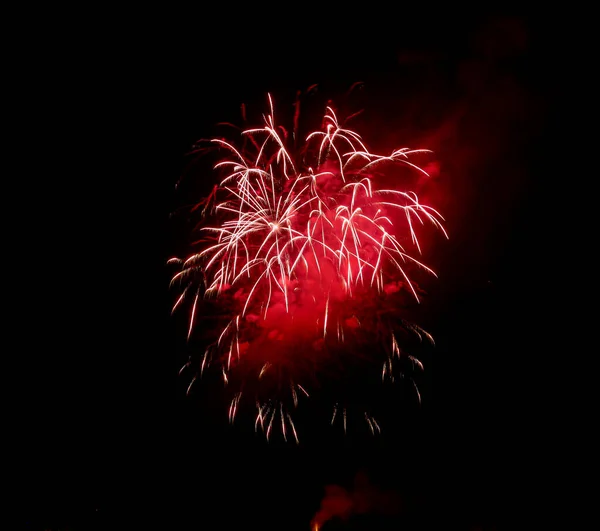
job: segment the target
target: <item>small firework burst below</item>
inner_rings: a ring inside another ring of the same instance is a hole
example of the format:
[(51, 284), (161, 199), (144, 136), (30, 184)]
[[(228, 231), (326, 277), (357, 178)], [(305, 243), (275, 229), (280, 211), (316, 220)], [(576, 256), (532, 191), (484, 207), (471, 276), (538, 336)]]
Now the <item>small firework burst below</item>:
[[(404, 349), (410, 338), (433, 340), (429, 334), (400, 315), (408, 299), (418, 302), (420, 291), (412, 276), (414, 271), (434, 272), (417, 258), (422, 253), (416, 231), (428, 223), (447, 237), (441, 215), (431, 207), (420, 203), (417, 194), (379, 183), (400, 178), (399, 170), (427, 174), (412, 159), (430, 151), (401, 148), (388, 155), (377, 155), (368, 150), (358, 133), (342, 127), (331, 105), (326, 107), (322, 130), (311, 132), (299, 148), (288, 147), (298, 139), (296, 127), (293, 136), (276, 123), (271, 95), (263, 127), (243, 129), (240, 145), (220, 138), (209, 142), (224, 156), (213, 166), (220, 184), (197, 206), (203, 215), (198, 249), (185, 259), (173, 258), (169, 262), (179, 266), (170, 283), (180, 289), (173, 310), (186, 304), (190, 311), (188, 337), (203, 335), (202, 355), (193, 355), (182, 369), (195, 372), (189, 387), (209, 370), (217, 370), (230, 393), (229, 418), (232, 423), (245, 402), (252, 404), (255, 428), (261, 428), (269, 439), (276, 427), (286, 440), (299, 441), (292, 411), (315, 392), (332, 397), (332, 424), (340, 423), (346, 431), (348, 407), (360, 402), (360, 414), (373, 434), (382, 429), (368, 408), (368, 398), (355, 400), (357, 391), (366, 381), (392, 382), (407, 365), (422, 368), (421, 363)], [(410, 380), (419, 399), (420, 395), (414, 380)], [(204, 319), (208, 314), (213, 318), (209, 326)]]

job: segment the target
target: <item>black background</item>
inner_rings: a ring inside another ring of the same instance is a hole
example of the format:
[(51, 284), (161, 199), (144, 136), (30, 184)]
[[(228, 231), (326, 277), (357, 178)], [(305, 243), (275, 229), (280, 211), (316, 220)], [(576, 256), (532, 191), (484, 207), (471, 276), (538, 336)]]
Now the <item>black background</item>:
[[(35, 311), (41, 324), (21, 338), (32, 354), (19, 433), (24, 434), (18, 493), (25, 495), (16, 518), (27, 529), (194, 529), (213, 528), (308, 529), (328, 486), (336, 483), (351, 492), (358, 473), (366, 475), (376, 496), (400, 499), (403, 510), (391, 518), (373, 506), (365, 515), (327, 524), (324, 528), (428, 528), (436, 524), (459, 529), (491, 528), (519, 518), (548, 471), (539, 452), (546, 442), (541, 430), (551, 412), (543, 381), (558, 357), (560, 321), (550, 307), (562, 288), (546, 260), (557, 253), (555, 239), (564, 232), (552, 198), (570, 165), (561, 157), (563, 125), (569, 114), (564, 68), (569, 61), (558, 17), (467, 15), (432, 18), (398, 13), (314, 13), (296, 6), (288, 16), (233, 10), (176, 14), (172, 23), (141, 15), (95, 32), (88, 54), (76, 52), (82, 29), (60, 46), (69, 80), (61, 92), (75, 113), (74, 130), (62, 137), (65, 164), (78, 176), (67, 184), (49, 186), (57, 197), (52, 231), (65, 237), (50, 239), (52, 268)], [(176, 375), (186, 355), (182, 319), (169, 314), (175, 294), (168, 289), (167, 258), (185, 248), (187, 235), (172, 213), (183, 201), (174, 188), (189, 161), (185, 154), (196, 139), (211, 135), (217, 122), (238, 120), (240, 103), (259, 113), (266, 109), (266, 92), (288, 103), (296, 92), (316, 83), (318, 98), (337, 100), (354, 82), (362, 82), (362, 138), (382, 151), (402, 145), (433, 148), (440, 165), (439, 175), (426, 191), (448, 220), (449, 240), (428, 251), (438, 275), (418, 316), (438, 343), (426, 361), (422, 408), (398, 404), (393, 425), (381, 438), (311, 434), (299, 447), (271, 443), (226, 425), (226, 405), (184, 396), (187, 383)]]

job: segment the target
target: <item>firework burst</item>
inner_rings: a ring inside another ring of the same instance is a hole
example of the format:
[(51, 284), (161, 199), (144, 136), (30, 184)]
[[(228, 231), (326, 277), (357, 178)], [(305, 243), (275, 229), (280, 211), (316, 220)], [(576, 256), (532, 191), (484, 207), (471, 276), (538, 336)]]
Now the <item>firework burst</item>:
[[(400, 168), (427, 175), (413, 160), (429, 150), (400, 148), (385, 156), (369, 151), (360, 136), (340, 123), (333, 106), (326, 106), (321, 129), (308, 134), (298, 148), (298, 112), (294, 117), (293, 135), (276, 122), (273, 101), (268, 95), (268, 111), (261, 127), (243, 129), (240, 144), (217, 138), (209, 142), (222, 156), (213, 168), (219, 182), (197, 206), (204, 215), (196, 250), (186, 258), (173, 258), (168, 262), (179, 266), (170, 283), (180, 289), (172, 310), (185, 306), (189, 308), (188, 340), (200, 328), (206, 337), (213, 333), (198, 356), (193, 355), (182, 369), (195, 372), (188, 389), (208, 370), (217, 370), (230, 393), (229, 418), (232, 423), (246, 402), (254, 409), (255, 427), (270, 437), (276, 427), (286, 440), (299, 441), (292, 413), (303, 399), (327, 390), (325, 382), (332, 382), (332, 424), (340, 423), (346, 431), (348, 408), (363, 380), (390, 382), (405, 373), (406, 364), (421, 369), (421, 362), (405, 350), (410, 337), (432, 341), (431, 335), (398, 314), (408, 298), (419, 302), (420, 291), (412, 276), (416, 270), (435, 275), (419, 258), (421, 254), (418, 233), (426, 224), (446, 235), (442, 217), (434, 208), (420, 203), (417, 194), (381, 184), (387, 174)], [(362, 399), (360, 413), (374, 434), (382, 428)], [(203, 320), (208, 314), (220, 325), (209, 328)], [(410, 380), (419, 399), (419, 392), (414, 380)]]

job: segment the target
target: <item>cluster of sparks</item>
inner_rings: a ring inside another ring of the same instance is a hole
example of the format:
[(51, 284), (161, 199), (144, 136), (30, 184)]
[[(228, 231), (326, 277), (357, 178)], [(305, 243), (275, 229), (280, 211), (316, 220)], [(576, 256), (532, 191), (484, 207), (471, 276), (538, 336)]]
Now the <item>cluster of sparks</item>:
[[(180, 266), (172, 280), (181, 290), (172, 310), (188, 301), (190, 310), (188, 339), (202, 322), (201, 308), (206, 304), (222, 310), (223, 322), (196, 365), (191, 385), (210, 366), (218, 366), (225, 384), (233, 387), (228, 417), (233, 423), (245, 395), (252, 397), (256, 429), (262, 428), (269, 439), (275, 425), (279, 427), (284, 438), (299, 439), (291, 413), (301, 397), (309, 397), (321, 364), (354, 350), (354, 346), (375, 338), (382, 343), (385, 354), (380, 366), (380, 378), (394, 380), (393, 363), (404, 355), (396, 330), (381, 316), (385, 301), (400, 291), (419, 301), (419, 289), (408, 274), (415, 268), (436, 274), (416, 257), (422, 254), (416, 230), (424, 224), (431, 224), (446, 236), (442, 216), (431, 207), (420, 203), (417, 194), (377, 185), (378, 178), (388, 167), (400, 165), (426, 175), (425, 171), (409, 159), (428, 150), (397, 149), (387, 156), (371, 153), (357, 133), (341, 125), (332, 106), (326, 108), (322, 129), (308, 134), (299, 150), (287, 147), (299, 140), (276, 123), (273, 102), (269, 95), (269, 111), (262, 127), (242, 131), (243, 147), (219, 138), (210, 142), (227, 156), (214, 166), (221, 180), (200, 205), (205, 216), (199, 250), (190, 256), (169, 261)], [(401, 320), (400, 327), (430, 341), (432, 336), (417, 326)], [(346, 430), (346, 405), (334, 404), (332, 423), (339, 418)], [(380, 432), (380, 425), (367, 411), (363, 414), (371, 431)], [(406, 354), (413, 364), (420, 366), (418, 359)], [(193, 365), (191, 357), (184, 370)]]

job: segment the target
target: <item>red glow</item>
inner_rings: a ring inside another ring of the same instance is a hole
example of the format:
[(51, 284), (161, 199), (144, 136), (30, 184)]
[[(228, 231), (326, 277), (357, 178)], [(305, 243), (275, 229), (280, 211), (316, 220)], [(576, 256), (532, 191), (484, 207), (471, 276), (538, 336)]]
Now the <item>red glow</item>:
[[(171, 280), (183, 289), (173, 309), (190, 300), (189, 338), (198, 322), (198, 305), (209, 300), (227, 310), (228, 316), (215, 341), (207, 347), (200, 368), (200, 374), (210, 365), (218, 365), (228, 386), (237, 374), (251, 390), (257, 409), (256, 426), (262, 426), (268, 438), (275, 420), (285, 436), (298, 437), (283, 394), (297, 407), (299, 395), (309, 396), (309, 374), (316, 374), (320, 364), (358, 345), (377, 340), (386, 351), (381, 377), (393, 379), (393, 361), (405, 354), (399, 345), (397, 334), (381, 314), (392, 313), (400, 297), (419, 299), (419, 288), (410, 276), (416, 268), (435, 275), (418, 257), (421, 251), (417, 234), (427, 224), (445, 233), (442, 216), (432, 207), (421, 204), (415, 193), (384, 185), (380, 182), (390, 171), (397, 180), (402, 178), (401, 168), (428, 178), (429, 174), (411, 159), (427, 156), (428, 150), (402, 148), (382, 156), (369, 151), (358, 134), (341, 126), (333, 109), (327, 106), (322, 130), (310, 133), (299, 151), (287, 147), (298, 134), (291, 135), (276, 122), (273, 103), (269, 95), (269, 111), (262, 127), (242, 131), (242, 147), (221, 139), (211, 141), (228, 155), (213, 168), (222, 176), (209, 197), (198, 204), (206, 216), (200, 250), (185, 259), (171, 259), (182, 267)], [(229, 419), (234, 420), (243, 391), (241, 386), (233, 392)], [(404, 327), (420, 336), (432, 338), (418, 327), (404, 323)], [(365, 414), (372, 431), (379, 430), (377, 422)], [(427, 167), (438, 170), (434, 162)]]

